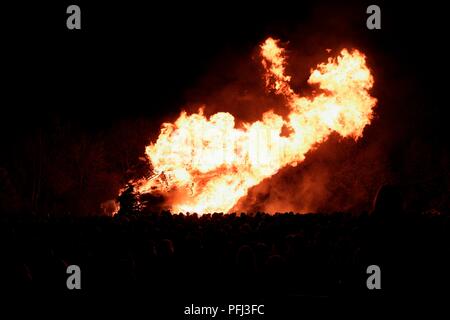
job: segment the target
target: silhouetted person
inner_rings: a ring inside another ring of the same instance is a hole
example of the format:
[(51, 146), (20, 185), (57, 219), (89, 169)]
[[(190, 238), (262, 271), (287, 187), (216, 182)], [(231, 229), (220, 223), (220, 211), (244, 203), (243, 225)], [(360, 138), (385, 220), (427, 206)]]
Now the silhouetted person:
[(400, 188), (398, 185), (383, 185), (378, 191), (374, 200), (373, 209), (372, 213), (379, 216), (392, 216), (392, 214), (399, 215), (402, 211), (402, 196)]
[(134, 214), (138, 212), (139, 212), (139, 205), (138, 198), (136, 194), (132, 185), (128, 185), (126, 189), (122, 192), (118, 198), (118, 200), (120, 205), (120, 209), (118, 213), (121, 215), (127, 215)]
[(255, 255), (252, 248), (248, 245), (244, 245), (239, 248), (239, 249), (236, 256), (236, 263), (238, 271), (243, 273), (245, 274), (254, 273), (256, 270), (256, 266)]

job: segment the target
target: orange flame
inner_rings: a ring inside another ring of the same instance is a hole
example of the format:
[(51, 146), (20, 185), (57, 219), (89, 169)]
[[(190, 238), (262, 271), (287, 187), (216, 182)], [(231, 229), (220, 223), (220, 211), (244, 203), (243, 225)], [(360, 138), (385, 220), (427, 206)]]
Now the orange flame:
[[(303, 161), (307, 152), (318, 144), (326, 140), (332, 132), (338, 132), (341, 136), (356, 139), (362, 136), (364, 127), (370, 123), (376, 101), (368, 92), (373, 85), (373, 78), (366, 64), (364, 55), (356, 50), (350, 51), (343, 49), (336, 58), (329, 58), (327, 62), (318, 65), (312, 72), (307, 83), (319, 86), (322, 90), (311, 97), (302, 97), (295, 93), (290, 85), (291, 78), (285, 74), (285, 56), (284, 49), (279, 47), (277, 39), (268, 38), (261, 46), (262, 64), (265, 70), (266, 87), (285, 97), (291, 111), (286, 119), (272, 111), (265, 112), (259, 121), (244, 124), (243, 128), (235, 128), (235, 118), (228, 112), (218, 112), (207, 119), (202, 108), (196, 113), (189, 115), (184, 111), (174, 123), (164, 123), (157, 141), (147, 146), (145, 150), (154, 172), (152, 177), (135, 181), (134, 185), (139, 193), (161, 192), (170, 199), (170, 209), (174, 212), (229, 212), (241, 197), (245, 196), (250, 188), (258, 184), (264, 179), (275, 174), (282, 168), (288, 165), (294, 166)], [(287, 136), (281, 134), (284, 126), (290, 132)]]

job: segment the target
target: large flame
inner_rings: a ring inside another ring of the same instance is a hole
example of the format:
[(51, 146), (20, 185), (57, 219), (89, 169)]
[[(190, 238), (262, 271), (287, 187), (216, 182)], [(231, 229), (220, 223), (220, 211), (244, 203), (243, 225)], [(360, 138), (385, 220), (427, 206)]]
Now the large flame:
[[(275, 174), (282, 168), (288, 165), (294, 166), (303, 161), (307, 152), (312, 148), (325, 140), (334, 131), (342, 136), (357, 139), (362, 136), (364, 127), (370, 123), (376, 101), (368, 92), (373, 85), (373, 78), (366, 64), (364, 55), (356, 50), (350, 51), (343, 49), (338, 56), (318, 65), (311, 73), (308, 83), (320, 87), (319, 92), (310, 97), (303, 97), (294, 92), (290, 85), (291, 78), (285, 74), (285, 53), (276, 39), (268, 38), (261, 46), (261, 56), (265, 74), (266, 86), (277, 94), (285, 97), (290, 109), (289, 115), (285, 118), (271, 111), (265, 112), (259, 121), (244, 124), (242, 128), (235, 127), (235, 118), (229, 112), (220, 112), (208, 117), (204, 115), (202, 107), (197, 113), (189, 115), (184, 111), (174, 123), (164, 123), (156, 143), (152, 143), (146, 147), (146, 153), (151, 164), (152, 177), (133, 182), (139, 193), (160, 192), (168, 197), (171, 211), (176, 212), (229, 212), (241, 197), (245, 196), (250, 188), (258, 184), (264, 179)], [(282, 135), (282, 129), (290, 133)]]

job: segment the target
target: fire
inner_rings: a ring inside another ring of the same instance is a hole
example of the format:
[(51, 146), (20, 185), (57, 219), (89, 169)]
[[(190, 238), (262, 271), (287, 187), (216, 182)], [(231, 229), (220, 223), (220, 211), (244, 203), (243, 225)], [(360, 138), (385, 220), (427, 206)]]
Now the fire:
[[(308, 82), (320, 88), (313, 96), (305, 97), (295, 93), (290, 84), (291, 77), (285, 74), (286, 56), (278, 41), (269, 37), (260, 47), (267, 88), (284, 97), (290, 109), (289, 115), (285, 118), (272, 111), (265, 112), (258, 121), (244, 124), (242, 128), (237, 128), (234, 116), (227, 112), (219, 112), (209, 117), (205, 117), (203, 107), (195, 114), (182, 113), (174, 123), (164, 123), (157, 141), (147, 146), (146, 151), (153, 175), (149, 178), (141, 179), (133, 182), (139, 193), (162, 193), (168, 200), (172, 212), (229, 212), (241, 197), (245, 196), (250, 188), (258, 184), (264, 179), (274, 175), (282, 168), (289, 165), (294, 166), (303, 161), (307, 152), (325, 140), (333, 132), (337, 132), (343, 137), (350, 137), (356, 140), (362, 136), (363, 130), (371, 121), (376, 100), (369, 93), (374, 81), (370, 71), (366, 65), (365, 57), (360, 51), (343, 49), (337, 57), (329, 59), (312, 70)], [(289, 135), (282, 135), (282, 128), (288, 128)]]

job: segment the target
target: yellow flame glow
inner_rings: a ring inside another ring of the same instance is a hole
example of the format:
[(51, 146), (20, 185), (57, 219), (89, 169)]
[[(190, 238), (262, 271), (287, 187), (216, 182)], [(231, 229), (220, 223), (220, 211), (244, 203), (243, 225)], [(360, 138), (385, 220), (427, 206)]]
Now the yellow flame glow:
[[(338, 56), (318, 65), (311, 73), (308, 82), (321, 88), (320, 92), (310, 97), (303, 97), (296, 94), (290, 85), (291, 78), (285, 74), (285, 56), (284, 49), (279, 47), (277, 39), (268, 38), (261, 46), (261, 57), (265, 73), (266, 87), (285, 97), (291, 111), (286, 119), (271, 111), (265, 112), (258, 121), (247, 123), (241, 128), (236, 128), (234, 116), (227, 112), (219, 112), (207, 118), (201, 109), (196, 113), (189, 115), (184, 111), (174, 123), (164, 123), (157, 141), (146, 146), (146, 154), (151, 162), (155, 174), (149, 179), (142, 179), (134, 182), (139, 193), (151, 192), (155, 189), (170, 196), (170, 204), (172, 212), (228, 212), (248, 190), (266, 178), (275, 174), (282, 168), (289, 165), (294, 166), (303, 161), (306, 153), (319, 143), (324, 142), (332, 132), (338, 132), (341, 136), (356, 139), (362, 136), (364, 127), (370, 123), (376, 101), (369, 93), (374, 81), (370, 71), (366, 65), (365, 56), (359, 51), (342, 50)], [(289, 135), (282, 135), (282, 127), (289, 129)]]

